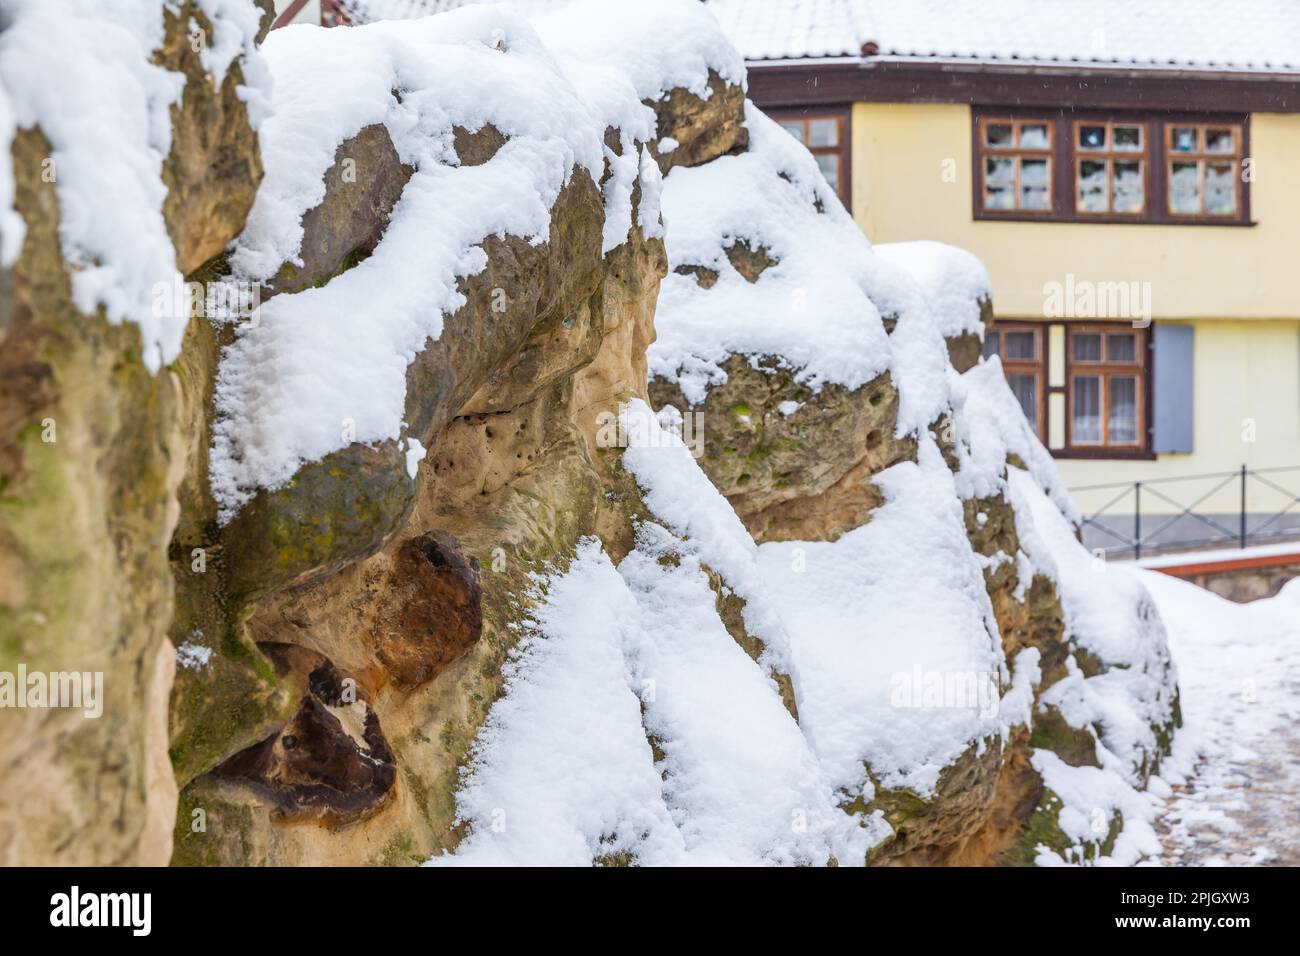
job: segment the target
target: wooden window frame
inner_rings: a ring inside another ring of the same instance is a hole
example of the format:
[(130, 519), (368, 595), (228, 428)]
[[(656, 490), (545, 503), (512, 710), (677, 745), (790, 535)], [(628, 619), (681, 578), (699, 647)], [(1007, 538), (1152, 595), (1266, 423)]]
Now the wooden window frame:
[[(1105, 224), (1196, 225), (1228, 227), (1255, 226), (1251, 216), (1251, 183), (1241, 181), (1240, 169), (1235, 178), (1238, 192), (1236, 215), (1172, 214), (1168, 210), (1170, 156), (1203, 156), (1196, 154), (1171, 154), (1168, 148), (1170, 128), (1194, 126), (1215, 128), (1236, 127), (1235, 154), (1210, 154), (1212, 158), (1235, 160), (1239, 164), (1251, 156), (1251, 116), (1247, 113), (1213, 113), (1140, 110), (1084, 110), (971, 106), (972, 167), (971, 186), (973, 219), (979, 221), (1053, 222)], [(984, 158), (989, 152), (1014, 154), (1014, 149), (998, 150), (984, 147), (984, 127), (989, 122), (1048, 122), (1052, 129), (1050, 210), (988, 210), (983, 208)], [(1144, 211), (1140, 213), (1082, 213), (1077, 210), (1076, 177), (1078, 158), (1096, 154), (1076, 148), (1076, 125), (1103, 125), (1144, 125), (1145, 149), (1123, 155), (1144, 163)]]
[[(1040, 118), (988, 115), (978, 118), (976, 139), (977, 188), (977, 203), (984, 212), (994, 214), (1016, 214), (1030, 219), (1051, 215), (1056, 205), (1055, 173), (1058, 161), (1057, 153), (1058, 131), (1054, 123)], [(1017, 205), (1011, 210), (993, 210), (984, 206), (987, 172), (987, 161), (991, 159), (1006, 158), (1015, 160), (1015, 179), (1013, 189), (1013, 197)], [(1019, 206), (1021, 198), (1021, 162), (1025, 159), (1041, 159), (1047, 162), (1048, 177), (1047, 181), (1048, 203), (1045, 209), (1026, 209)], [(1045, 126), (1048, 140), (1046, 148), (1027, 148), (1020, 145), (1021, 129), (1025, 126)], [(1006, 147), (990, 146), (987, 141), (987, 128), (993, 125), (1010, 125), (1013, 132), (1013, 144)]]
[[(1128, 323), (1114, 323), (1084, 321), (1065, 323), (1065, 445), (1055, 453), (1058, 457), (1119, 458), (1151, 458), (1152, 400), (1152, 338), (1149, 327), (1138, 327)], [(1137, 441), (1131, 443), (1113, 444), (1109, 442), (1109, 384), (1112, 377), (1132, 377), (1136, 379), (1135, 393)], [(1101, 441), (1097, 443), (1076, 443), (1074, 436), (1074, 381), (1079, 376), (1098, 377), (1101, 381), (1099, 393), (1101, 428)], [(1132, 334), (1135, 338), (1135, 360), (1131, 362), (1113, 362), (1107, 352), (1107, 334)], [(1081, 360), (1075, 357), (1075, 335), (1093, 333), (1101, 335), (1102, 355), (1101, 360)]]
[[(1044, 323), (1005, 321), (997, 320), (991, 330), (999, 335), (998, 355), (1002, 364), (1004, 378), (1014, 374), (1032, 374), (1036, 376), (1036, 433), (1040, 440), (1046, 444), (1047, 428), (1046, 416), (1048, 387), (1047, 334), (1048, 326)], [(1004, 353), (1005, 334), (1009, 332), (1031, 332), (1034, 336), (1035, 355), (1033, 359), (1016, 359), (1008, 360)]]
[[(1073, 194), (1075, 213), (1082, 220), (1105, 216), (1115, 216), (1138, 220), (1147, 214), (1151, 198), (1150, 152), (1152, 147), (1150, 122), (1145, 119), (1118, 119), (1098, 120), (1076, 119), (1071, 123), (1071, 149), (1074, 166)], [(1110, 208), (1113, 203), (1114, 165), (1118, 162), (1135, 162), (1139, 164), (1143, 187), (1143, 202), (1141, 209), (1131, 212), (1118, 212)], [(1081, 208), (1079, 193), (1080, 174), (1082, 163), (1091, 161), (1105, 162), (1107, 167), (1106, 188), (1107, 209), (1102, 211), (1088, 211)], [(1138, 151), (1116, 149), (1114, 145), (1114, 127), (1135, 127), (1140, 129), (1141, 147)], [(1083, 127), (1103, 127), (1106, 132), (1106, 146), (1098, 149), (1083, 148), (1080, 144), (1080, 133)]]
[[(851, 106), (830, 108), (810, 108), (802, 110), (775, 110), (768, 113), (769, 117), (779, 124), (802, 122), (805, 147), (815, 157), (819, 155), (835, 155), (839, 158), (840, 174), (836, 192), (844, 205), (851, 213), (851, 183), (852, 175), (850, 134), (851, 130)], [(813, 120), (832, 119), (836, 121), (838, 145), (814, 147), (806, 145), (809, 138), (810, 125)]]
[[(1179, 220), (1188, 218), (1203, 219), (1234, 219), (1240, 216), (1246, 184), (1242, 180), (1240, 167), (1244, 156), (1244, 129), (1240, 124), (1191, 121), (1185, 123), (1171, 122), (1166, 124), (1163, 162), (1167, 185), (1162, 198), (1168, 215)], [(1234, 188), (1234, 212), (1228, 215), (1205, 213), (1205, 181), (1206, 165), (1214, 162), (1228, 162), (1236, 168), (1233, 178)], [(1197, 213), (1175, 213), (1172, 208), (1172, 167), (1174, 162), (1197, 162), (1199, 192), (1201, 203), (1201, 211)], [(1231, 153), (1211, 153), (1205, 148), (1206, 134), (1209, 129), (1231, 129), (1233, 133), (1234, 149)], [(1174, 151), (1172, 145), (1175, 130), (1188, 128), (1196, 129), (1197, 149), (1190, 152)]]

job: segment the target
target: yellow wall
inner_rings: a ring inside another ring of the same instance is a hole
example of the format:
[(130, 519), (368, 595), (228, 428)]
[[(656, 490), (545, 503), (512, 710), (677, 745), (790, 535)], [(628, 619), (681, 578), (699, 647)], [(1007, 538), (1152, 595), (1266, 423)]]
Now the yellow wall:
[[(1073, 273), (1077, 280), (1149, 282), (1155, 318), (1300, 317), (1300, 115), (1254, 114), (1251, 126), (1251, 147), (1257, 176), (1251, 188), (1253, 227), (1175, 226), (973, 221), (970, 108), (962, 104), (856, 104), (852, 115), (853, 213), (871, 240), (881, 242), (934, 238), (971, 250), (984, 261), (992, 276), (998, 315), (1041, 316), (1044, 284)], [(956, 175), (945, 181), (945, 169)]]
[[(972, 214), (971, 108), (956, 104), (856, 104), (852, 127), (853, 213), (875, 243), (934, 238), (965, 248), (980, 256), (991, 274), (998, 318), (1042, 319), (1045, 282), (1064, 282), (1067, 274), (1093, 282), (1149, 281), (1154, 319), (1194, 325), (1194, 452), (1160, 456), (1157, 461), (1057, 459), (1069, 487), (1238, 469), (1300, 464), (1300, 175), (1300, 115), (1254, 114), (1250, 148), (1257, 165), (1251, 198), (1254, 227), (1211, 227), (974, 221)], [(1234, 484), (1203, 505), (1211, 510), (1236, 511), (1239, 491)], [(1160, 486), (1187, 504), (1209, 484)], [(1102, 494), (1075, 495), (1085, 513), (1105, 502)], [(1247, 506), (1272, 511), (1280, 499), (1259, 494)], [(1281, 485), (1300, 487), (1300, 471), (1276, 477)], [(1242, 440), (1245, 420), (1254, 420), (1255, 441)], [(1157, 500), (1145, 500), (1143, 510), (1159, 511)]]

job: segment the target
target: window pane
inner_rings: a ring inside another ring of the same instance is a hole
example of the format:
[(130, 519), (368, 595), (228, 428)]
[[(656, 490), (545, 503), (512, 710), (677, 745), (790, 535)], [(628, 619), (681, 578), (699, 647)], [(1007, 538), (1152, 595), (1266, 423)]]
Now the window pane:
[(1095, 213), (1108, 211), (1107, 190), (1107, 160), (1085, 160), (1079, 163), (1078, 184), (1078, 211)]
[(1102, 125), (1083, 125), (1078, 128), (1079, 132), (1079, 147), (1083, 149), (1106, 149), (1106, 127)]
[(1117, 161), (1114, 165), (1114, 171), (1112, 185), (1112, 209), (1118, 213), (1127, 213), (1140, 212), (1144, 205), (1144, 186), (1141, 163), (1134, 161)]
[(985, 208), (1000, 210), (1015, 208), (1014, 184), (1015, 180), (1015, 161), (1011, 158), (986, 158), (985, 179)]
[(1041, 210), (1049, 208), (1049, 183), (1048, 160), (1025, 158), (1021, 161), (1020, 177), (1021, 181), (1020, 205), (1022, 209)]
[(1234, 164), (1215, 162), (1207, 164), (1205, 186), (1205, 210), (1208, 215), (1233, 215), (1236, 211)]
[(1201, 212), (1199, 173), (1199, 164), (1195, 162), (1172, 162), (1171, 166), (1170, 179), (1170, 212), (1185, 214)]
[(982, 353), (983, 357), (987, 358), (999, 354), (999, 333), (996, 331), (990, 331), (986, 333), (983, 345)]
[(1112, 377), (1109, 381), (1109, 394), (1108, 435), (1110, 443), (1135, 443), (1137, 439), (1136, 378), (1130, 377)]
[(1031, 331), (1006, 331), (1004, 335), (1004, 350), (1003, 357), (1009, 361), (1032, 361), (1036, 359), (1035, 340), (1035, 333)]
[(1120, 151), (1139, 151), (1142, 147), (1142, 128), (1138, 126), (1114, 126), (1113, 131), (1113, 149)]
[(835, 154), (819, 154), (814, 157), (829, 185), (838, 192), (839, 188), (839, 156)]
[(1073, 379), (1072, 410), (1072, 439), (1075, 444), (1099, 444), (1101, 440), (1100, 397), (1100, 378), (1095, 376), (1078, 376)]
[(1007, 376), (1009, 385), (1031, 427), (1037, 430), (1037, 375), (1030, 373), (1012, 373)]
[(780, 126), (795, 138), (801, 142), (804, 140), (803, 123), (797, 120), (788, 120), (784, 121), (780, 121)]
[(1124, 362), (1136, 362), (1136, 336), (1131, 333), (1107, 334), (1106, 352), (1108, 361), (1113, 363)]
[(1020, 130), (1020, 147), (1026, 149), (1047, 149), (1049, 145), (1049, 139), (1048, 128), (1046, 124), (1023, 124)]
[(1102, 357), (1101, 350), (1101, 335), (1097, 333), (1074, 333), (1073, 338), (1073, 360), (1078, 361), (1100, 361)]
[(1001, 148), (1013, 146), (1013, 126), (1008, 123), (990, 123), (985, 126), (986, 145)]
[(834, 118), (818, 118), (810, 120), (809, 127), (809, 137), (808, 146), (813, 147), (838, 146), (839, 121)]
[(1177, 127), (1172, 130), (1171, 148), (1174, 152), (1195, 152), (1197, 147), (1197, 130), (1193, 127)]
[(1232, 153), (1234, 149), (1234, 140), (1233, 129), (1207, 129), (1205, 133), (1206, 143), (1206, 151), (1212, 153)]

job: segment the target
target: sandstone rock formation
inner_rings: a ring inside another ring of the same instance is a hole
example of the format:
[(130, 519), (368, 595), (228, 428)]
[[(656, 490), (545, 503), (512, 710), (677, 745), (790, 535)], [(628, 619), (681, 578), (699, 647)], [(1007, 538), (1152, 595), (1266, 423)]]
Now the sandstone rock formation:
[[(583, 3), (527, 22), (502, 9), (460, 11), (413, 23), (278, 32), (253, 50), (260, 14), (224, 73), (182, 41), (181, 26), (210, 8), (197, 0), (166, 14), (152, 53), (184, 93), (170, 111), (172, 153), (157, 158), (159, 203), (175, 270), (226, 302), (253, 289), (256, 311), (181, 314), (156, 368), (149, 325), (83, 305), (69, 278), (84, 266), (60, 240), (60, 187), (40, 180), (41, 160), (72, 148), (25, 124), (12, 141), (17, 211), (26, 227), (21, 254), (0, 275), (0, 669), (103, 670), (107, 681), (102, 721), (58, 711), (0, 711), (0, 862), (323, 865), (481, 862), (882, 864), (1031, 862), (1143, 851), (1133, 798), (1168, 747), (1178, 708), (1162, 627), (1141, 587), (1088, 571), (1055, 470), (979, 345), (992, 308), (983, 269), (966, 254), (929, 244), (872, 249), (797, 144), (745, 101), (743, 63), (699, 5), (683, 0), (594, 35)], [(892, 699), (916, 665), (920, 695), (934, 673), (973, 674), (992, 709)], [(275, 80), (271, 117), (235, 88), (268, 72)], [(310, 68), (321, 60), (348, 66), (331, 79)]]

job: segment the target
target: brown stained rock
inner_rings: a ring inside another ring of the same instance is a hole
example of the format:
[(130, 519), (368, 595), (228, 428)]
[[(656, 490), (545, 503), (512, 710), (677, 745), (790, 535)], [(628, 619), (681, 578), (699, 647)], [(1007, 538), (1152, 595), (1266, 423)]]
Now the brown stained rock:
[(680, 265), (673, 270), (677, 274), (693, 276), (700, 287), (706, 290), (712, 288), (719, 278), (718, 271), (701, 265)]
[(165, 863), (170, 851), (170, 834), (157, 832), (156, 820), (174, 813), (176, 789), (166, 758), (165, 722), (172, 663), (164, 632), (173, 607), (165, 549), (175, 518), (173, 499), (183, 458), (173, 385), (168, 376), (151, 374), (142, 362), (139, 328), (131, 323), (109, 324), (101, 314), (81, 315), (74, 305), (59, 237), (60, 211), (54, 187), (40, 173), (51, 147), (39, 129), (18, 130), (12, 145), (16, 209), (27, 225), (23, 247), (4, 284), (0, 338), (0, 670), (102, 672), (102, 717), (86, 720), (80, 711), (0, 710), (0, 807), (24, 808), (21, 815), (0, 813), (0, 865), (112, 865)]
[(373, 123), (339, 145), (334, 162), (325, 175), (326, 199), (303, 215), (304, 234), (299, 254), (303, 264), (285, 263), (268, 284), (269, 294), (298, 291), (319, 285), (371, 254), (387, 228), (390, 214), (414, 170), (402, 164), (385, 126)]
[(656, 152), (656, 159), (663, 175), (676, 166), (696, 166), (725, 155), (743, 152), (748, 146), (748, 132), (744, 125), (744, 92), (740, 87), (729, 85), (715, 72), (710, 71), (708, 81), (709, 96), (705, 100), (685, 89), (675, 89), (656, 102), (646, 103), (656, 112), (659, 140), (670, 138), (677, 141), (676, 147), (668, 152)]
[[(763, 641), (748, 631), (744, 621), (745, 600), (725, 585), (719, 574), (706, 566), (704, 570), (715, 595), (715, 607), (719, 618), (733, 639), (755, 663), (759, 663), (766, 647)], [(782, 702), (796, 723), (799, 718), (793, 680), (789, 674), (774, 671), (770, 675), (777, 685)]]
[(215, 89), (190, 38), (191, 27), (197, 27), (212, 42), (212, 26), (195, 0), (185, 0), (174, 6), (164, 6), (165, 40), (154, 62), (185, 77), (181, 101), (171, 107), (172, 142), (162, 173), (167, 192), (162, 211), (176, 251), (177, 268), (186, 275), (217, 255), (241, 230), (264, 172), (259, 143), (238, 90), (245, 82), (240, 59), (231, 64), (219, 89)]
[(1003, 650), (1008, 660), (1013, 660), (1024, 648), (1033, 647), (1040, 651), (1041, 689), (1048, 687), (1065, 674), (1065, 662), (1071, 651), (1065, 632), (1064, 615), (1054, 583), (1047, 577), (1036, 573), (1019, 600), (1015, 594), (1022, 589), (1016, 557), (1020, 547), (1013, 510), (1006, 498), (999, 496), (963, 501), (963, 508), (968, 538), (974, 552), (990, 559), (1000, 553), (1012, 558), (986, 568), (984, 572), (986, 587), (1002, 639)]
[[(868, 862), (874, 865), (905, 866), (925, 866), (946, 865), (965, 843), (984, 827), (996, 794), (1002, 762), (1000, 745), (996, 739), (988, 739), (979, 744), (973, 744), (941, 772), (934, 797), (922, 799), (910, 791), (877, 788), (873, 800), (864, 806), (868, 813), (880, 810), (895, 832), (893, 838), (870, 851)], [(860, 799), (845, 809), (851, 812), (864, 808)]]
[[(869, 478), (898, 461), (916, 460), (915, 439), (895, 436), (899, 397), (887, 372), (854, 391), (827, 384), (817, 393), (795, 382), (792, 373), (768, 359), (755, 367), (746, 356), (734, 355), (721, 364), (728, 381), (709, 390), (704, 405), (694, 411), (703, 413), (704, 452), (699, 464), (737, 512), (757, 540), (831, 540), (864, 523), (882, 500)], [(687, 412), (685, 398), (675, 385), (657, 377), (649, 385), (653, 408), (671, 404)], [(786, 416), (778, 408), (785, 401), (800, 403), (799, 409)]]
[(1042, 781), (1030, 762), (1032, 749), (1029, 742), (1027, 729), (1022, 725), (1014, 728), (1002, 751), (1002, 758), (993, 795), (987, 807), (987, 814), (983, 825), (955, 846), (944, 862), (951, 866), (996, 866), (1008, 851), (1022, 838), (1027, 821), (1043, 797), (1044, 789)]
[[(444, 319), (443, 333), (408, 365), (405, 416), (409, 432), (427, 448), (435, 448), (439, 432), (496, 373), (514, 361), (534, 333), (560, 327), (588, 301), (603, 279), (603, 208), (599, 191), (589, 175), (576, 169), (553, 206), (548, 242), (536, 244), (514, 236), (488, 236), (483, 243), (488, 265), (459, 284), (467, 304)], [(404, 449), (390, 440), (372, 448), (356, 443), (302, 468), (286, 487), (259, 492), (223, 530), (222, 541), (230, 561), (229, 596), (237, 609), (288, 585), (305, 586), (378, 551), (408, 517), (417, 489), (406, 471)], [(528, 380), (510, 398), (522, 402), (546, 387), (548, 382)], [(569, 366), (559, 362), (555, 374), (563, 374)]]
[(985, 298), (980, 301), (981, 319), (983, 326), (983, 334), (968, 332), (945, 339), (950, 362), (958, 373), (964, 373), (977, 364), (982, 354), (983, 338), (989, 331), (994, 320), (991, 300)]
[(765, 270), (778, 264), (779, 260), (771, 256), (768, 248), (760, 244), (753, 244), (748, 240), (742, 240), (727, 246), (725, 250), (729, 261), (747, 282), (754, 284)]
[(396, 761), (364, 691), (326, 660), (299, 650), (267, 646), (264, 650), (286, 672), (309, 661), (313, 664), (307, 676), (307, 689), (293, 718), (275, 734), (226, 760), (216, 769), (217, 776), (244, 781), (261, 797), (271, 803), (277, 816), (292, 820), (314, 819), (336, 826), (368, 817), (387, 805), (396, 779)]
[(454, 127), (453, 132), (453, 147), (461, 166), (477, 166), (488, 162), (506, 142), (508, 138), (490, 123), (477, 130), (472, 132), (462, 127)]
[(387, 595), (391, 627), (376, 634), (376, 656), (398, 686), (409, 688), (433, 679), (480, 638), (482, 631), (482, 597), (477, 560), (466, 555), (455, 536), (441, 531), (432, 531), (406, 542), (397, 550)]

